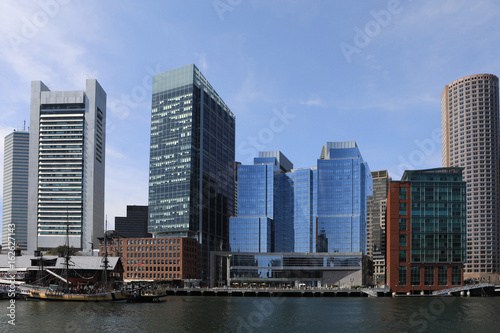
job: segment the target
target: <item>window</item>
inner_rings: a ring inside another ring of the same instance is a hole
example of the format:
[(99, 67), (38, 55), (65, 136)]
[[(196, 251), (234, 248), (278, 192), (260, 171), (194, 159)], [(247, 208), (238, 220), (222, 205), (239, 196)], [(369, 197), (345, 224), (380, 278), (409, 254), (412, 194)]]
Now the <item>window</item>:
[(399, 215), (407, 215), (407, 203), (403, 202), (400, 202), (399, 205)]
[(411, 284), (414, 285), (420, 285), (420, 266), (412, 266), (411, 269)]
[(427, 285), (434, 285), (434, 267), (432, 266), (425, 266), (424, 277), (424, 284)]
[(452, 266), (452, 285), (461, 285), (461, 282), (462, 270), (461, 266)]
[(438, 285), (447, 285), (448, 271), (448, 267), (446, 266), (439, 266), (438, 269)]
[(407, 258), (407, 251), (405, 250), (399, 250), (399, 261), (402, 262), (406, 262)]
[(402, 231), (406, 231), (407, 229), (407, 219), (405, 218), (399, 218), (399, 230)]
[(399, 269), (399, 285), (404, 286), (406, 285), (407, 281), (407, 276), (406, 278), (407, 270), (406, 266), (400, 266)]
[(407, 245), (407, 235), (405, 234), (400, 234), (399, 237), (399, 246), (402, 247), (406, 247)]

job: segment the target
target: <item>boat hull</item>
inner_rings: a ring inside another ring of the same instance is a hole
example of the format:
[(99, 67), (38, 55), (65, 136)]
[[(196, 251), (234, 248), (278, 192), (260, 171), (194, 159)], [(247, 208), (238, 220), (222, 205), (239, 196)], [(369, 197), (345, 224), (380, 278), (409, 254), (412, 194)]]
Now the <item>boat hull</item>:
[(133, 297), (130, 293), (123, 291), (114, 291), (102, 293), (88, 294), (80, 294), (66, 293), (43, 290), (31, 289), (23, 291), (22, 295), (25, 299), (30, 300), (56, 301), (83, 302), (126, 302)]

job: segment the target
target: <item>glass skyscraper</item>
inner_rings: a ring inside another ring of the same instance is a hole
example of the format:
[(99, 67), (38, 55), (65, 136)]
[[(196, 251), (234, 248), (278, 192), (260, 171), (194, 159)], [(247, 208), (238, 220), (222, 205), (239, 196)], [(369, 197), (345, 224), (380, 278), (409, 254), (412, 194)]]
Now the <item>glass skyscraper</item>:
[(149, 208), (148, 231), (155, 237), (187, 237), (197, 239), (200, 244), (200, 276), (203, 280), (208, 277), (210, 251), (227, 249), (229, 242), (229, 218), (234, 213), (234, 166), (235, 144), (235, 118), (233, 114), (195, 65), (192, 64), (153, 76), (153, 88), (151, 122), (150, 160), (149, 179)]
[[(367, 196), (372, 195), (372, 177), (366, 162), (364, 162), (355, 142), (327, 143), (315, 168), (294, 169), (291, 163), (283, 163), (285, 157), (279, 151), (271, 152), (260, 152), (253, 165), (239, 165), (238, 170), (238, 216), (231, 219), (230, 233), (231, 251), (252, 252), (359, 252), (366, 253), (366, 226)], [(269, 234), (261, 229), (270, 226), (271, 244), (269, 244)], [(252, 235), (261, 235), (257, 239)]]
[[(95, 79), (86, 79), (86, 91), (52, 91), (40, 81), (32, 81), (31, 88), (30, 136), (28, 202), (28, 251), (49, 249), (64, 245), (69, 237), (69, 245), (89, 253), (98, 243), (98, 237), (102, 237), (104, 233), (105, 163), (106, 93)], [(67, 238), (67, 226), (70, 232)]]
[[(4, 167), (3, 190), (2, 232), (2, 247), (8, 248), (9, 235), (14, 238), (19, 249), (23, 250), (27, 250), (28, 190), (29, 147), (29, 132), (22, 130), (18, 130), (11, 133), (5, 137), (4, 146)], [(10, 233), (8, 229), (13, 229), (14, 233)], [(14, 228), (9, 228), (9, 225), (14, 225)]]
[(293, 245), (293, 233), (292, 220), (286, 220), (287, 213), (283, 211), (284, 206), (288, 204), (282, 197), (286, 191), (283, 187), (291, 188), (284, 173), (290, 171), (293, 165), (280, 151), (260, 152), (259, 157), (254, 159), (254, 165), (238, 165), (238, 217), (232, 217), (230, 224), (230, 243), (232, 251), (247, 252), (268, 252), (281, 251)]
[(366, 232), (367, 196), (372, 195), (372, 177), (367, 164), (363, 159), (355, 141), (348, 142), (329, 142), (322, 150), (321, 156), (317, 163), (318, 173), (318, 205), (317, 209), (318, 219), (318, 233), (324, 240), (326, 247), (326, 252), (361, 252), (366, 255)]

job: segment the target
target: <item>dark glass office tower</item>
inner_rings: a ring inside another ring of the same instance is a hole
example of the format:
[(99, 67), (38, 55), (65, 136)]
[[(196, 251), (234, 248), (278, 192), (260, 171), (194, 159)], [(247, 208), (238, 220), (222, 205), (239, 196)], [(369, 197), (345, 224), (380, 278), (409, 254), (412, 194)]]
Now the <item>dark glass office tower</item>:
[(204, 279), (208, 278), (209, 260), (210, 251), (221, 250), (228, 250), (228, 233), (229, 219), (234, 210), (235, 117), (223, 101), (194, 64), (156, 75), (153, 79), (150, 156), (148, 232), (152, 233), (154, 237), (187, 237), (199, 240), (200, 278)]

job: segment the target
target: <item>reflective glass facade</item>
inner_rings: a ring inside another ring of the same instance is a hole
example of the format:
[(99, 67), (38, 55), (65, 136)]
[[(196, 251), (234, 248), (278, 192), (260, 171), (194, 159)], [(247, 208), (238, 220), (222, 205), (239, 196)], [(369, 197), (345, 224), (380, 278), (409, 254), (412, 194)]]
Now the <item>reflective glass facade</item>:
[[(366, 228), (367, 196), (371, 194), (372, 179), (367, 164), (363, 160), (355, 142), (328, 143), (324, 148), (316, 168), (292, 169), (292, 165), (280, 151), (259, 153), (259, 157), (254, 159), (254, 165), (238, 166), (238, 217), (231, 218), (231, 251), (240, 251), (247, 249), (263, 249), (263, 239), (253, 239), (239, 230), (253, 230), (264, 225), (259, 217), (271, 218), (271, 252), (359, 252), (366, 253)], [(255, 226), (242, 227), (242, 223), (251, 223)]]
[[(224, 285), (239, 286), (273, 286), (277, 287), (290, 286), (297, 286), (298, 282), (309, 286), (315, 286), (336, 285), (342, 287), (353, 285), (365, 285), (367, 281), (368, 262), (366, 256), (359, 252), (355, 253), (279, 253), (221, 252), (215, 252), (212, 264), (215, 271), (222, 268), (223, 272), (212, 272), (212, 280), (224, 279)], [(217, 267), (221, 256), (229, 267)]]
[(193, 64), (153, 76), (153, 88), (151, 122), (148, 231), (156, 237), (189, 237), (197, 239), (200, 244), (200, 273), (202, 278), (206, 278), (208, 274), (209, 251), (227, 249), (229, 241), (229, 218), (234, 213), (234, 173), (235, 117), (223, 101), (197, 68)]
[[(462, 168), (439, 168), (426, 170), (405, 171), (401, 181), (395, 182), (390, 182), (387, 209), (387, 255), (388, 283), (392, 289), (401, 292), (427, 291), (443, 289), (447, 286), (455, 286), (463, 284), (463, 268), (466, 258), (466, 183), (462, 178)], [(403, 281), (409, 282), (405, 287)]]
[(372, 177), (367, 164), (362, 157), (356, 143), (352, 142), (332, 142), (323, 147), (322, 153), (317, 165), (318, 175), (318, 197), (317, 201), (318, 227), (318, 233), (323, 239), (326, 252), (359, 252), (366, 253), (366, 234), (367, 196), (372, 195)]
[(309, 253), (316, 252), (316, 203), (317, 193), (316, 189), (317, 183), (317, 169), (296, 169), (287, 174), (293, 185), (293, 197), (291, 201), (293, 204), (293, 217), (289, 220), (293, 220), (294, 242), (294, 247), (293, 252), (298, 252)]
[(273, 152), (261, 152), (258, 157), (254, 159), (254, 165), (238, 165), (238, 216), (230, 218), (230, 247), (232, 251), (264, 252), (285, 251), (291, 252), (293, 248), (293, 222), (289, 217), (290, 202), (283, 197), (290, 196), (291, 186), (290, 181), (284, 172), (289, 170), (292, 165), (280, 151)]

